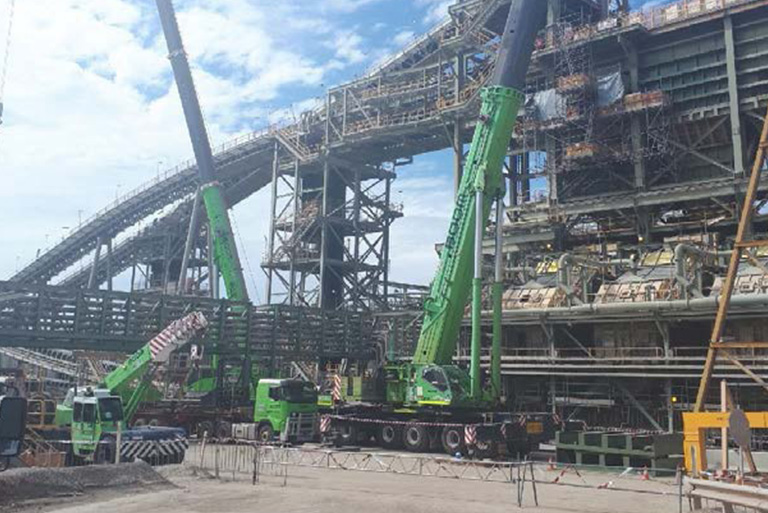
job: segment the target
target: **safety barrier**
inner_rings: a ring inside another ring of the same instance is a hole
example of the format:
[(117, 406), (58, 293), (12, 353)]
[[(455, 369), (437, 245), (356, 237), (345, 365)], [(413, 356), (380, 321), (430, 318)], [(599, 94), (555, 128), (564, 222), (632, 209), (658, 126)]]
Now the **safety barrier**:
[[(106, 439), (96, 443), (67, 440), (47, 440), (40, 438), (27, 438), (18, 459), (20, 465), (28, 467), (55, 468), (87, 466), (98, 464), (130, 463), (138, 461), (144, 461), (154, 466), (180, 464), (184, 461), (189, 443), (186, 438), (179, 438), (164, 440), (122, 440), (118, 451), (116, 439)], [(76, 457), (72, 448), (78, 446), (88, 450), (90, 456), (84, 457)]]

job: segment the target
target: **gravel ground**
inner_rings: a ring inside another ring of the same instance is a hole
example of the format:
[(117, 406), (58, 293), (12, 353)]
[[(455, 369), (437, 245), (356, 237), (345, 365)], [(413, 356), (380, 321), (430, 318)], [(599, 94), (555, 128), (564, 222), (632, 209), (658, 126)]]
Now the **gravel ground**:
[[(214, 480), (208, 476), (196, 475), (185, 467), (166, 467), (158, 471), (176, 487), (152, 491), (136, 488), (132, 490), (111, 490), (54, 504), (27, 508), (39, 512), (76, 513), (174, 513), (180, 511), (187, 513), (251, 513), (255, 511), (276, 511), (290, 513), (400, 513), (462, 513), (507, 512), (517, 509), (515, 485), (422, 477), (291, 467), (285, 488), (281, 478), (263, 476), (260, 484), (253, 486), (244, 474), (238, 481)], [(599, 473), (566, 474), (559, 485), (549, 484), (558, 474), (541, 470), (536, 477), (543, 482), (538, 487), (540, 507), (535, 510), (542, 513), (580, 512), (601, 513), (673, 513), (678, 511), (677, 489), (670, 480), (641, 481), (636, 477), (612, 477)], [(526, 509), (533, 509), (531, 488), (526, 489)], [(599, 490), (597, 486), (612, 480), (611, 488)]]

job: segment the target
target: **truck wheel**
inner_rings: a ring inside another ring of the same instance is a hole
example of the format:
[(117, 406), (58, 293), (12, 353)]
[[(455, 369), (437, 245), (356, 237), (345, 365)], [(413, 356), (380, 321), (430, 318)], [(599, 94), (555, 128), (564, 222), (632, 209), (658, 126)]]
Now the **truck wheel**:
[(403, 439), (402, 426), (395, 424), (383, 424), (377, 433), (377, 438), (378, 444), (387, 449), (400, 449), (403, 445)]
[(147, 420), (143, 418), (140, 418), (135, 420), (132, 427), (137, 428), (143, 427), (147, 425)]
[(340, 445), (356, 445), (358, 442), (358, 437), (359, 431), (357, 426), (350, 422), (342, 422), (337, 425), (337, 439)]
[(213, 423), (210, 421), (203, 421), (198, 424), (197, 429), (197, 434), (198, 438), (203, 438), (204, 436), (211, 437), (214, 435), (213, 428)]
[(95, 457), (96, 464), (109, 464), (114, 463), (116, 452), (116, 439), (111, 436), (105, 436), (99, 441)]
[(424, 452), (428, 450), (429, 446), (429, 435), (426, 427), (419, 425), (409, 425), (405, 427), (403, 434), (403, 440), (406, 450), (413, 452)]
[(486, 440), (478, 439), (475, 445), (474, 450), (474, 457), (478, 459), (490, 459), (495, 458), (498, 454), (498, 448), (496, 442), (491, 440)]
[(216, 437), (219, 439), (227, 439), (232, 437), (232, 426), (230, 422), (224, 421), (219, 421), (216, 425)]
[(258, 438), (259, 442), (264, 443), (268, 443), (272, 441), (274, 436), (274, 431), (271, 425), (267, 424), (263, 424), (259, 429), (258, 434)]
[(464, 436), (463, 429), (459, 427), (455, 427), (447, 426), (442, 430), (441, 437), (442, 446), (445, 453), (452, 456), (458, 455), (466, 455), (466, 447), (464, 441)]

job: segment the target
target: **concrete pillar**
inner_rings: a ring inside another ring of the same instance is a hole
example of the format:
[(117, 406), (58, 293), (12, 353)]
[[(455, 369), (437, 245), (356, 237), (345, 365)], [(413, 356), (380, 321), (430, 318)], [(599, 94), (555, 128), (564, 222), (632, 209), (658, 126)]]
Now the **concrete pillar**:
[(724, 32), (726, 52), (726, 60), (728, 83), (730, 117), (732, 137), (734, 168), (736, 174), (743, 175), (745, 171), (744, 164), (744, 151), (741, 125), (740, 108), (738, 85), (738, 77), (736, 63), (735, 44), (733, 30), (733, 23), (731, 15), (724, 18)]

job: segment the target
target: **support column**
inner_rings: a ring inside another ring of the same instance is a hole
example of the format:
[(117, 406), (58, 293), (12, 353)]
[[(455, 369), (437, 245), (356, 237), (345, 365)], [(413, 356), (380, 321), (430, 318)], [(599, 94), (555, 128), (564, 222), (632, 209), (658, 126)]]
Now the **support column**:
[(319, 308), (326, 308), (326, 279), (328, 274), (327, 270), (328, 234), (327, 218), (328, 212), (328, 202), (330, 170), (330, 166), (327, 159), (323, 163), (323, 191), (321, 215), (321, 233), (320, 264), (320, 275)]
[(521, 159), (520, 176), (522, 201), (527, 203), (531, 201), (530, 178), (530, 152), (526, 152), (521, 155)]
[(289, 304), (294, 306), (298, 304), (296, 291), (297, 283), (296, 276), (297, 272), (296, 267), (296, 260), (298, 256), (296, 250), (296, 246), (302, 242), (296, 238), (298, 227), (298, 219), (300, 212), (300, 195), (299, 160), (294, 160), (294, 175), (293, 188), (292, 205), (293, 211), (291, 236), (294, 240), (291, 249), (290, 266), (289, 285), (290, 287), (288, 299)]
[(480, 374), (480, 360), (482, 327), (481, 323), (482, 307), (482, 273), (483, 255), (482, 251), (484, 218), (483, 199), (483, 191), (479, 190), (476, 193), (475, 232), (474, 273), (472, 293), (472, 323), (471, 346), (471, 365), (470, 369), (471, 387), (471, 397), (476, 400), (481, 397)]
[(547, 23), (549, 25), (556, 23), (560, 19), (561, 13), (561, 0), (548, 0)]
[(504, 260), (503, 243), (504, 205), (503, 198), (499, 197), (496, 203), (496, 230), (495, 253), (495, 273), (492, 291), (493, 313), (493, 325), (491, 363), (491, 383), (492, 397), (498, 401), (501, 395), (501, 350), (502, 328), (502, 303), (503, 281), (503, 258)]
[[(641, 118), (637, 115), (632, 115), (630, 125), (630, 134), (633, 154), (634, 176), (634, 184), (636, 189), (641, 190), (646, 188), (646, 172), (645, 159), (643, 153), (644, 149), (643, 130)], [(640, 92), (639, 69), (639, 62), (637, 50), (632, 41), (626, 40), (624, 43), (624, 47), (627, 54), (630, 79), (630, 92), (635, 93)]]
[(101, 250), (103, 243), (102, 236), (97, 238), (95, 253), (90, 272), (87, 288), (92, 289), (96, 287), (97, 285), (96, 281), (97, 269), (100, 259)]
[(199, 187), (195, 196), (184, 249), (177, 288), (177, 295), (184, 295), (187, 291), (187, 274), (191, 255), (194, 249), (194, 245), (199, 235), (199, 222), (201, 206), (201, 192)]
[(111, 238), (107, 240), (107, 275), (107, 288), (110, 293), (113, 289), (113, 279), (112, 266), (113, 246)]
[(270, 265), (267, 274), (267, 295), (266, 300), (268, 305), (272, 303), (272, 290), (274, 270), (274, 266), (275, 232), (277, 220), (278, 171), (279, 163), (279, 143), (275, 142), (273, 153), (271, 195), (271, 213), (269, 237), (268, 248), (268, 261)]
[(462, 121), (458, 118), (453, 126), (454, 167), (454, 195), (457, 196), (461, 180), (463, 174), (464, 156), (462, 136)]
[(668, 378), (665, 381), (666, 396), (667, 402), (667, 417), (668, 415), (667, 423), (667, 428), (669, 433), (674, 433), (675, 429), (674, 422), (674, 413), (672, 397), (673, 397), (672, 390), (672, 380)]
[[(463, 119), (457, 118), (454, 123), (453, 128), (454, 166), (454, 191), (457, 195), (463, 171), (464, 150), (463, 139)], [(455, 102), (458, 104), (464, 87), (466, 75), (466, 64), (465, 55), (459, 52), (455, 58), (454, 67), (455, 74), (454, 93)]]
[(731, 15), (724, 18), (724, 31), (726, 54), (726, 62), (728, 82), (730, 118), (733, 152), (734, 168), (736, 175), (743, 175), (745, 171), (744, 164), (744, 151), (741, 125), (740, 108), (738, 85), (738, 77), (736, 63), (735, 42), (733, 32), (733, 23)]

